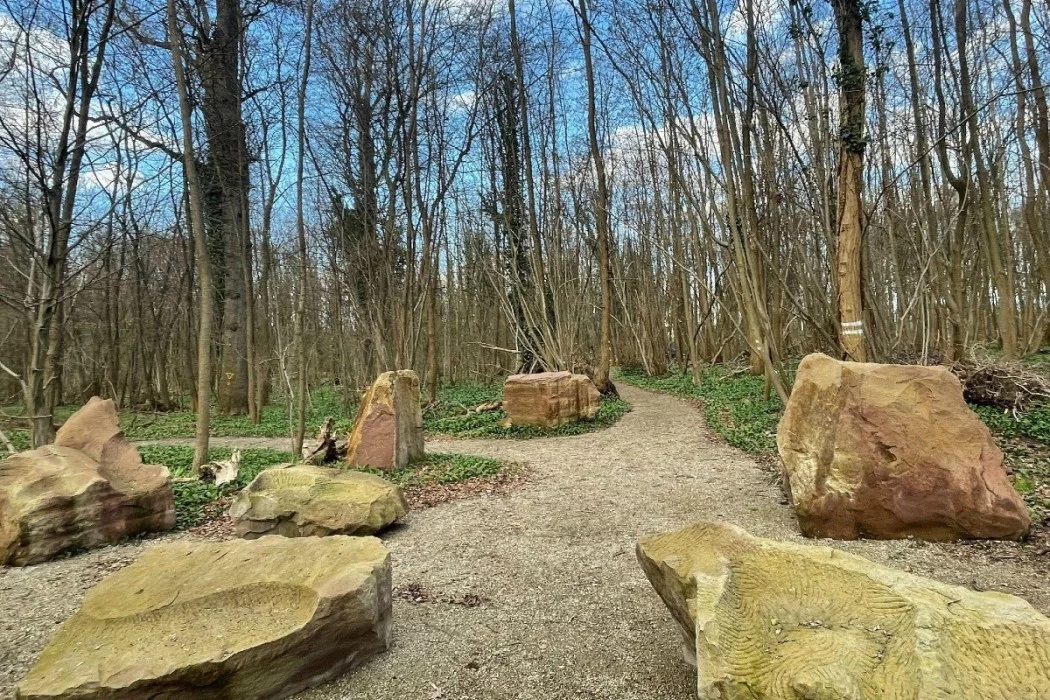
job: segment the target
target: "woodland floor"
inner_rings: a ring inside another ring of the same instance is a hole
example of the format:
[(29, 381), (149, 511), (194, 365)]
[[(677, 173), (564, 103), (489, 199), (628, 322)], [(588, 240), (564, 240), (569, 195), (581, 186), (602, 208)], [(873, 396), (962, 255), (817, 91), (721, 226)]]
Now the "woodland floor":
[[(621, 392), (634, 409), (610, 429), (580, 436), (521, 440), (435, 440), (427, 447), (489, 456), (529, 465), (530, 481), (507, 495), (471, 497), (409, 514), (403, 525), (383, 537), (394, 558), (395, 640), (391, 650), (341, 678), (296, 697), (314, 700), (449, 700), (467, 698), (695, 698), (694, 672), (682, 662), (676, 625), (647, 582), (635, 560), (634, 543), (641, 537), (703, 519), (731, 521), (758, 535), (801, 542), (793, 518), (768, 467), (712, 436), (703, 426), (700, 413), (686, 401), (621, 385)], [(129, 561), (153, 540), (122, 545), (25, 569), (0, 569), (0, 698), (11, 698), (13, 682), (23, 675), (57, 625), (76, 609), (88, 587)], [(1019, 595), (1050, 614), (1050, 561), (1044, 542), (952, 544), (865, 541), (825, 543), (916, 573), (981, 590), (1001, 590)], [(217, 439), (216, 445), (287, 448), (283, 440)]]

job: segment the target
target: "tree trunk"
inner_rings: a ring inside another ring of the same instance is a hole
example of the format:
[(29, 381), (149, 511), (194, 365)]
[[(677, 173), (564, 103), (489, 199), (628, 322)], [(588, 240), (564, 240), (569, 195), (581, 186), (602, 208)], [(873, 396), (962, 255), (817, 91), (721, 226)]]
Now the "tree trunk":
[(863, 17), (859, 0), (832, 0), (839, 36), (839, 72), (840, 102), (839, 153), (836, 271), (838, 283), (839, 341), (846, 358), (859, 362), (867, 361), (865, 344), (861, 282), (863, 215), (861, 200), (864, 152), (866, 143), (864, 129), (865, 113), (865, 69), (863, 38)]
[(595, 214), (601, 301), (600, 322), (599, 359), (595, 374), (595, 384), (601, 393), (615, 391), (610, 380), (611, 358), (611, 325), (612, 279), (610, 256), (609, 205), (609, 192), (604, 158), (598, 137), (597, 126), (596, 84), (591, 50), (592, 26), (588, 15), (587, 0), (579, 0), (578, 14), (581, 26), (581, 36), (587, 86), (587, 126), (591, 160), (595, 168), (596, 180)]
[(199, 291), (198, 367), (196, 387), (197, 391), (197, 407), (195, 433), (195, 448), (193, 466), (197, 468), (209, 461), (208, 454), (210, 418), (210, 400), (209, 395), (212, 377), (211, 326), (213, 311), (213, 287), (204, 218), (203, 194), (194, 151), (192, 128), (192, 115), (182, 56), (182, 36), (175, 9), (175, 0), (167, 0), (167, 12), (169, 39), (178, 97), (182, 130), (183, 163), (186, 185), (189, 191), (190, 219), (198, 271)]
[(296, 183), (296, 227), (299, 257), (299, 294), (295, 333), (298, 352), (298, 375), (296, 421), (292, 441), (292, 453), (298, 459), (302, 452), (306, 426), (306, 413), (308, 385), (307, 378), (307, 341), (304, 324), (307, 306), (308, 254), (304, 216), (304, 193), (303, 189), (306, 140), (305, 106), (311, 60), (311, 51), (313, 24), (314, 0), (305, 0), (305, 21), (304, 60), (297, 100), (297, 137), (298, 141)]
[(242, 104), (240, 61), (244, 31), (240, 0), (217, 0), (210, 36), (197, 37), (200, 48), (196, 61), (203, 91), (201, 106), (208, 146), (205, 178), (208, 185), (207, 200), (211, 230), (215, 239), (221, 241), (220, 264), (222, 288), (222, 318), (220, 351), (219, 410), (225, 414), (248, 414), (248, 325), (246, 277), (251, 274), (247, 200), (249, 187), (247, 149)]

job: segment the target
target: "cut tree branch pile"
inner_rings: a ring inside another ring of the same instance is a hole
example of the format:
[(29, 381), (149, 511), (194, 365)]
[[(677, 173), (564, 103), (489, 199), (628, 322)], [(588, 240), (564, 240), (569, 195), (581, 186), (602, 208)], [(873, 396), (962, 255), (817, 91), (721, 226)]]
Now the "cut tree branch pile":
[(964, 389), (964, 396), (967, 401), (974, 404), (999, 407), (1014, 412), (1024, 412), (1039, 404), (1050, 403), (1050, 379), (1017, 363), (997, 362), (983, 362), (971, 360), (953, 363), (949, 368), (962, 382)]

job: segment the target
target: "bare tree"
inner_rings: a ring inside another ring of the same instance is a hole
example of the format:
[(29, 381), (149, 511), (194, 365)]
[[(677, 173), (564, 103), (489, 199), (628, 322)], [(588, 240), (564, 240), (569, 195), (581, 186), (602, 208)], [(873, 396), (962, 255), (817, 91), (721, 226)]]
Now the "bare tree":
[(198, 281), (199, 312), (197, 367), (197, 389), (194, 466), (198, 467), (209, 461), (210, 396), (212, 376), (211, 334), (213, 289), (205, 226), (203, 189), (197, 167), (192, 126), (192, 115), (183, 56), (183, 38), (174, 0), (167, 0), (168, 40), (177, 90), (182, 128), (183, 165), (189, 202), (190, 220), (196, 257)]
[(296, 230), (298, 245), (300, 285), (295, 334), (298, 347), (297, 370), (298, 379), (296, 420), (292, 442), (292, 454), (301, 455), (306, 425), (307, 392), (308, 388), (307, 343), (305, 328), (305, 319), (307, 307), (307, 286), (309, 275), (309, 252), (307, 244), (304, 209), (304, 190), (306, 147), (306, 99), (312, 55), (311, 51), (313, 30), (314, 0), (305, 0), (304, 17), (305, 35), (300, 83), (297, 98), (297, 148), (296, 189)]
[[(24, 198), (21, 222), (6, 217), (6, 230), (27, 252), (28, 268), (18, 270), (25, 289), (23, 306), (29, 331), (24, 366), (21, 376), (4, 364), (4, 369), (20, 381), (34, 447), (52, 442), (54, 437), (54, 411), (60, 392), (54, 391), (61, 383), (63, 344), (62, 326), (66, 307), (77, 291), (68, 287), (68, 267), (75, 212), (89, 138), (90, 118), (114, 24), (115, 4), (112, 0), (72, 0), (62, 4), (59, 21), (53, 26), (36, 26), (35, 19), (47, 14), (38, 3), (19, 11), (7, 6), (7, 16), (18, 25), (11, 43), (4, 82), (24, 98), (23, 126), (16, 120), (0, 119), (0, 146), (15, 157), (24, 171)], [(53, 59), (35, 43), (52, 36), (66, 54)], [(66, 62), (51, 66), (46, 63), (61, 58)], [(60, 39), (50, 31), (66, 30)]]
[(837, 224), (838, 236), (836, 262), (840, 344), (847, 358), (860, 362), (866, 361), (861, 283), (862, 243), (863, 239), (862, 178), (866, 143), (865, 118), (866, 69), (864, 56), (863, 11), (859, 0), (832, 0), (839, 36), (839, 69), (837, 77), (840, 93), (839, 153)]
[(596, 184), (596, 197), (594, 203), (595, 235), (597, 240), (599, 285), (601, 293), (599, 355), (594, 378), (595, 383), (601, 393), (614, 393), (615, 389), (610, 380), (612, 342), (611, 333), (612, 275), (610, 257), (610, 196), (604, 156), (598, 135), (597, 114), (596, 80), (591, 48), (593, 31), (586, 0), (580, 0), (573, 7), (576, 12), (585, 68), (587, 96), (587, 129), (591, 163), (594, 169)]

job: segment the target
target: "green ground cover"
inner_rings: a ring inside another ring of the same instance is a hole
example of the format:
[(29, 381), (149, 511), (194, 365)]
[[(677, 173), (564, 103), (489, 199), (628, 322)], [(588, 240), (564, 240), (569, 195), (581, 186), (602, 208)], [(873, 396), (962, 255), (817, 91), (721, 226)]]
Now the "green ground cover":
[[(713, 365), (703, 370), (699, 383), (694, 383), (691, 374), (674, 373), (659, 377), (650, 377), (638, 370), (621, 370), (618, 376), (621, 381), (647, 389), (671, 394), (699, 402), (707, 426), (730, 444), (757, 456), (772, 458), (776, 453), (776, 429), (784, 407), (775, 394), (765, 398), (763, 378)], [(1050, 405), (1044, 404), (1017, 414), (990, 406), (971, 406), (984, 423), (989, 426), (1004, 452), (1006, 466), (1010, 470), (1015, 487), (1028, 503), (1035, 521), (1050, 524)], [(1029, 364), (1038, 368), (1038, 363)]]

